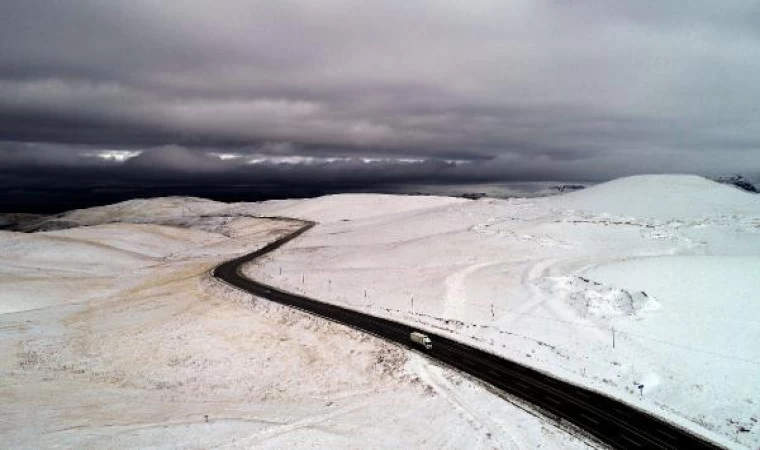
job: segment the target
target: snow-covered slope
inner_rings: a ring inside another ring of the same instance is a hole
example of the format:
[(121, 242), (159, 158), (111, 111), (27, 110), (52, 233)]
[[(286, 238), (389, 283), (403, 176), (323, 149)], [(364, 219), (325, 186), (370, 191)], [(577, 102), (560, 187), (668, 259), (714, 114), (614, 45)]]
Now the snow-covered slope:
[[(510, 358), (604, 392), (735, 445), (760, 446), (759, 408), (760, 336), (760, 197), (697, 176), (633, 176), (558, 197), (445, 203), (421, 210), (404, 211), (403, 206), (385, 208), (385, 214), (323, 223), (275, 255), (246, 269), (252, 276), (295, 291), (454, 336)], [(338, 197), (330, 200), (337, 213), (363, 209), (372, 197)], [(307, 200), (289, 205), (288, 214), (310, 216), (315, 206)], [(281, 214), (279, 207), (264, 203), (259, 212)], [(394, 200), (402, 206), (411, 199), (399, 196)]]
[[(0, 233), (0, 448), (524, 448), (585, 448), (585, 444), (461, 377), (382, 341), (265, 301), (257, 301), (209, 278), (209, 270), (218, 262), (252, 250), (293, 229), (295, 225), (249, 218), (260, 205), (232, 204), (173, 198), (135, 201), (63, 215), (70, 225), (85, 224), (89, 226), (36, 234)], [(159, 223), (183, 224), (180, 228)]]
[(448, 197), (422, 196), (400, 196), (377, 194), (338, 194), (311, 199), (299, 200), (276, 200), (263, 202), (252, 210), (263, 214), (277, 216), (291, 217), (327, 223), (376, 217), (384, 217), (408, 211), (417, 211), (447, 205), (465, 202), (466, 200)]
[(618, 179), (587, 189), (552, 198), (558, 207), (616, 216), (654, 219), (663, 221), (678, 220), (693, 220), (707, 216), (713, 217), (737, 215), (756, 214), (760, 198), (747, 192), (694, 175), (644, 175)]
[(81, 225), (100, 224), (112, 222), (155, 221), (163, 219), (187, 216), (196, 217), (205, 214), (212, 214), (227, 207), (226, 204), (204, 199), (187, 197), (167, 197), (163, 198), (143, 199), (130, 200), (116, 204), (73, 211), (63, 214), (61, 218)]

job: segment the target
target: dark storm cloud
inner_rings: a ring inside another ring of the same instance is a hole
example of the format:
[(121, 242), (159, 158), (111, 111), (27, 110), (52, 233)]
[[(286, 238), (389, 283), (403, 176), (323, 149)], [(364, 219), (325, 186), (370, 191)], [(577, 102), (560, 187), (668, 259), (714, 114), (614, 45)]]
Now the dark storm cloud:
[[(74, 183), (78, 180), (86, 181), (117, 182), (144, 182), (171, 183), (191, 181), (200, 184), (286, 184), (299, 186), (318, 185), (374, 185), (388, 183), (400, 183), (418, 180), (434, 180), (455, 170), (458, 163), (434, 159), (410, 159), (342, 157), (338, 158), (286, 156), (274, 157), (267, 155), (247, 156), (234, 159), (221, 159), (218, 153), (175, 146), (156, 147), (138, 151), (130, 150), (107, 150), (52, 144), (17, 143), (0, 149), (0, 159), (5, 170), (0, 170), (0, 176), (12, 175), (30, 178), (32, 184), (37, 184), (37, 180), (56, 178)], [(270, 149), (276, 146), (266, 145), (258, 149)], [(123, 162), (114, 156), (127, 156)], [(24, 184), (17, 177), (18, 184)]]
[[(57, 2), (26, 0), (0, 3), (0, 173), (67, 173), (81, 177), (178, 178), (193, 174), (198, 180), (253, 179), (325, 183), (362, 178), (369, 183), (399, 180), (599, 179), (639, 172), (697, 172), (760, 171), (760, 32), (760, 6), (756, 1), (627, 2), (488, 1), (344, 2), (157, 1), (153, 0)], [(107, 161), (91, 154), (114, 149), (143, 152), (123, 162)], [(265, 160), (286, 155), (304, 159), (302, 163), (283, 164)], [(227, 152), (245, 156), (223, 160), (212, 154)], [(265, 161), (255, 164), (245, 163), (254, 156)]]

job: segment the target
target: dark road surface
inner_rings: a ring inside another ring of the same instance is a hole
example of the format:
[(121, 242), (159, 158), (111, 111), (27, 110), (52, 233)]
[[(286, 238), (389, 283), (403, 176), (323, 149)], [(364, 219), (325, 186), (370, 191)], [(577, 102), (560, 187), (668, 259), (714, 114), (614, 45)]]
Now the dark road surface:
[[(305, 311), (411, 348), (483, 381), (504, 392), (519, 398), (534, 406), (544, 415), (553, 420), (569, 422), (606, 444), (616, 448), (639, 449), (653, 448), (674, 449), (714, 449), (719, 447), (678, 427), (661, 420), (619, 401), (557, 379), (538, 371), (427, 331), (294, 294), (247, 278), (241, 272), (242, 265), (276, 249), (310, 229), (316, 224), (300, 221), (306, 224), (297, 231), (273, 242), (257, 251), (222, 264), (215, 268), (213, 275), (230, 284), (260, 297)], [(427, 349), (410, 341), (412, 331), (421, 331), (431, 338), (433, 348)]]

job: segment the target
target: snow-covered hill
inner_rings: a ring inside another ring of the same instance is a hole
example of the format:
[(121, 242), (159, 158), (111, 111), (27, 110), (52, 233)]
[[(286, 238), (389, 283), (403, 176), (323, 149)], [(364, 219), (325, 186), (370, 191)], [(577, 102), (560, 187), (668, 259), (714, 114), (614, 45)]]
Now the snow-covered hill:
[[(503, 448), (514, 447), (585, 448), (581, 441), (451, 372), (372, 337), (263, 301), (258, 301), (210, 279), (209, 270), (220, 261), (251, 251), (290, 230), (295, 225), (250, 218), (262, 205), (225, 204), (196, 199), (168, 198), (135, 201), (63, 214), (47, 225), (58, 231), (27, 234), (0, 231), (0, 448)], [(364, 208), (345, 213), (350, 217), (411, 210), (458, 202), (432, 198), (410, 205), (407, 198), (368, 198)], [(324, 220), (341, 201), (322, 199), (308, 211)]]
[[(404, 206), (386, 207), (383, 214), (371, 214), (372, 196), (333, 196), (328, 202), (337, 218), (343, 211), (369, 211), (351, 216), (351, 222), (331, 218), (267, 260), (249, 266), (246, 273), (287, 289), (448, 334), (513, 359), (620, 398), (699, 431), (741, 445), (760, 446), (760, 381), (760, 223), (760, 197), (692, 175), (628, 177), (552, 198), (458, 201), (404, 212)], [(313, 211), (324, 199), (289, 204), (287, 215), (320, 220)], [(257, 210), (262, 213), (281, 214), (280, 205), (263, 203)], [(397, 196), (399, 206), (410, 200)]]
[(575, 192), (552, 199), (558, 208), (571, 209), (621, 217), (631, 217), (641, 219), (653, 219), (662, 221), (685, 220), (697, 220), (708, 217), (729, 217), (733, 215), (750, 216), (757, 214), (760, 198), (726, 185), (717, 183), (701, 177), (692, 175), (648, 175), (629, 177), (615, 180), (584, 190)]
[(5, 406), (0, 435), (2, 447), (293, 447), (570, 447), (582, 443), (460, 377), (377, 340), (262, 301), (255, 302), (210, 280), (207, 273), (215, 263), (256, 248), (288, 230), (288, 225), (252, 218), (252, 214), (301, 217), (321, 224), (265, 260), (246, 268), (254, 277), (325, 300), (432, 329), (615, 396), (736, 446), (760, 446), (758, 418), (760, 343), (760, 199), (755, 195), (693, 176), (644, 176), (623, 179), (553, 198), (463, 200), (450, 198), (373, 195), (340, 195), (314, 199), (230, 205), (198, 199), (171, 198), (135, 201), (67, 213), (39, 225), (53, 231), (31, 234), (0, 232), (0, 398)]
[(262, 215), (293, 217), (325, 223), (363, 219), (375, 217), (386, 217), (409, 211), (417, 211), (464, 202), (467, 200), (446, 197), (424, 196), (401, 196), (378, 194), (341, 194), (301, 200), (275, 200), (263, 202), (251, 209)]

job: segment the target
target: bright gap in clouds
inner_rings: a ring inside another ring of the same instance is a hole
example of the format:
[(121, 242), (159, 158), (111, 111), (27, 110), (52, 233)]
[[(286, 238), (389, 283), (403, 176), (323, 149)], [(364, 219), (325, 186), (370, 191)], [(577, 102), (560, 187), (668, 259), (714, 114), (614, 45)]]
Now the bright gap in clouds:
[[(314, 165), (340, 163), (384, 164), (393, 165), (406, 165), (421, 164), (431, 160), (431, 158), (385, 157), (361, 157), (339, 156), (312, 156), (302, 155), (272, 156), (264, 154), (251, 154), (228, 152), (207, 151), (199, 153), (219, 160), (223, 162), (231, 162), (240, 161), (240, 164), (256, 165), (261, 164), (288, 165)], [(146, 151), (153, 151), (157, 149), (143, 150), (112, 150), (88, 150), (81, 153), (83, 157), (96, 158), (111, 162), (122, 163), (141, 155)], [(467, 164), (471, 161), (452, 159), (442, 159), (446, 164), (459, 165)]]
[(143, 150), (100, 150), (94, 151), (84, 152), (82, 156), (98, 158), (103, 160), (122, 163), (128, 160), (138, 156), (143, 153)]

